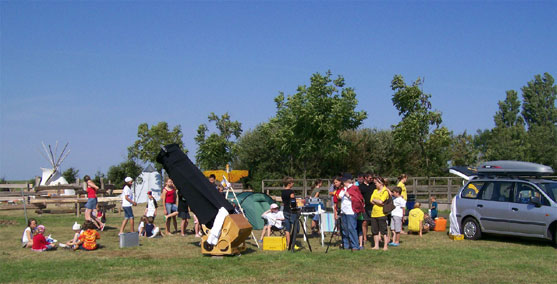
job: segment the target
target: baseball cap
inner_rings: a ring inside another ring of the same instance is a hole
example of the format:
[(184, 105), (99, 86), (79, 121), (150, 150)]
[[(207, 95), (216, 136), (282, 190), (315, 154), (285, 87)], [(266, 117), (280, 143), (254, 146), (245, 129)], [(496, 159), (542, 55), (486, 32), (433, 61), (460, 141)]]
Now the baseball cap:
[(126, 183), (131, 182), (134, 180), (130, 177), (126, 177), (124, 181), (125, 181)]
[(343, 181), (351, 180), (353, 178), (351, 174), (350, 173), (346, 173), (342, 175), (341, 181), (345, 182)]
[(152, 191), (148, 191), (147, 194), (148, 195), (152, 195)]
[(270, 205), (270, 208), (273, 209), (279, 208), (280, 207), (276, 204), (274, 203)]

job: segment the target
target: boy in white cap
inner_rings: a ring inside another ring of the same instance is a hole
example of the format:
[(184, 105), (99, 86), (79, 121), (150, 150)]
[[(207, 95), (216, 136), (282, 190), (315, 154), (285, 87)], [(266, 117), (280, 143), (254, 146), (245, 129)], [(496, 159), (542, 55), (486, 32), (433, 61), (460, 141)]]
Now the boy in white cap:
[(124, 181), (125, 181), (125, 185), (122, 194), (122, 208), (124, 212), (124, 217), (119, 234), (123, 234), (128, 220), (130, 220), (131, 232), (134, 232), (134, 217), (133, 213), (132, 206), (136, 206), (137, 204), (133, 199), (133, 193), (131, 189), (131, 185), (133, 184), (133, 179), (130, 177), (126, 177)]
[(264, 226), (261, 236), (260, 241), (261, 243), (265, 234), (266, 232), (269, 237), (272, 230), (273, 230), (277, 231), (282, 229), (283, 227), (282, 222), (285, 219), (282, 211), (279, 211), (279, 206), (274, 203), (270, 205), (270, 209), (265, 212), (262, 214), (262, 218), (266, 219), (267, 220), (267, 224), (268, 225)]
[(71, 229), (74, 231), (74, 235), (73, 239), (70, 240), (64, 244), (60, 244), (59, 246), (65, 248), (75, 248), (75, 247), (78, 243), (78, 239), (80, 235), (83, 231), (81, 229), (81, 225), (76, 222), (75, 222)]

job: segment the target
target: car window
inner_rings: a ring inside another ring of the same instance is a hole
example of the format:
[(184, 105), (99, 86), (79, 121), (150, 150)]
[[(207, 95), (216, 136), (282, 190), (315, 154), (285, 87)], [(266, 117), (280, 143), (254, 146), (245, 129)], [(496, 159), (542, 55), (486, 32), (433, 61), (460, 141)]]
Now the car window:
[(507, 202), (511, 201), (511, 192), (513, 187), (513, 183), (509, 182), (501, 182), (500, 184), (499, 182), (498, 195), (497, 197), (496, 195), (497, 201), (499, 201)]
[(556, 199), (557, 195), (557, 182), (546, 182), (544, 183), (540, 183), (538, 184), (543, 191), (554, 201), (557, 201)]
[(474, 199), (478, 198), (478, 194), (480, 189), (483, 187), (484, 183), (485, 182), (471, 182), (462, 190), (461, 197), (466, 198)]
[(481, 199), (486, 200), (492, 200), (495, 187), (495, 183), (493, 182), (488, 182), (484, 187), (481, 194)]
[(517, 186), (517, 190), (515, 196), (515, 202), (518, 203), (527, 204), (530, 202), (530, 198), (535, 196), (539, 198), (541, 198), (541, 196), (539, 192), (532, 186), (528, 184), (522, 183), (518, 183)]

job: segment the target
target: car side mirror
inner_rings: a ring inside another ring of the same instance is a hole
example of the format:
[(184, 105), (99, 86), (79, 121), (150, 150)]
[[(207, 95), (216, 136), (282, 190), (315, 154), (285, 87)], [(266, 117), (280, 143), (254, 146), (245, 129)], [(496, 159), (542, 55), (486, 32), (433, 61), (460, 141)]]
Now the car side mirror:
[(541, 205), (541, 201), (539, 197), (531, 197), (530, 199), (530, 203), (535, 205), (537, 207), (541, 207), (542, 203)]

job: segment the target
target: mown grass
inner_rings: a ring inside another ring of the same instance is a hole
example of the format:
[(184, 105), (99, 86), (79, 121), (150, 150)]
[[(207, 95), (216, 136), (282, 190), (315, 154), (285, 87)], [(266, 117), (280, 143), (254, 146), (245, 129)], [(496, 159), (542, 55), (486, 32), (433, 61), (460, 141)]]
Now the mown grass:
[[(489, 236), (479, 241), (451, 241), (445, 233), (432, 232), (420, 237), (413, 235), (402, 235), (402, 245), (386, 252), (370, 250), (369, 242), (366, 250), (358, 252), (343, 251), (333, 246), (326, 255), (317, 238), (310, 238), (313, 254), (306, 247), (297, 253), (260, 251), (250, 240), (246, 252), (240, 256), (217, 259), (201, 255), (198, 240), (192, 235), (182, 237), (177, 235), (154, 239), (141, 239), (141, 247), (120, 249), (117, 232), (122, 219), (121, 213), (108, 215), (108, 224), (111, 228), (101, 233), (100, 243), (104, 248), (93, 252), (60, 250), (40, 253), (20, 248), (20, 238), (25, 225), (22, 211), (0, 211), (0, 282), (59, 282), (63, 283), (90, 282), (138, 282), (161, 281), (175, 283), (221, 282), (227, 283), (270, 282), (301, 283), (366, 283), (370, 282), (435, 283), (459, 282), (463, 283), (492, 282), (556, 283), (557, 251), (546, 241)], [(47, 227), (47, 232), (60, 241), (64, 241), (72, 237), (71, 225), (75, 221), (82, 222), (83, 220), (70, 214), (37, 216), (30, 214)], [(160, 226), (164, 224), (161, 217), (155, 222)], [(140, 207), (135, 214), (139, 215)]]

